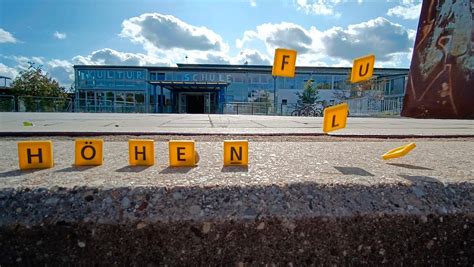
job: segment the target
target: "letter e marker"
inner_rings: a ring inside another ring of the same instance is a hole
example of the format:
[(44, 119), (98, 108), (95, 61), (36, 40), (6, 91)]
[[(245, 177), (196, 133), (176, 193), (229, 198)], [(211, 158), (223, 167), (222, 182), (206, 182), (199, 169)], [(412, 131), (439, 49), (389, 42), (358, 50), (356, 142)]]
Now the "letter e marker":
[(76, 139), (75, 142), (75, 166), (95, 166), (102, 165), (103, 161), (103, 140), (99, 139)]
[(195, 148), (195, 142), (191, 140), (169, 140), (169, 165), (172, 167), (180, 167), (184, 166), (188, 167), (192, 167), (196, 165), (198, 161), (198, 157)]
[(347, 116), (348, 112), (348, 105), (347, 103), (344, 103), (324, 109), (323, 130), (324, 134), (335, 130), (342, 129), (346, 127)]
[(128, 141), (129, 145), (129, 166), (150, 166), (154, 165), (155, 161), (155, 156), (154, 152), (155, 148), (154, 144), (154, 140), (140, 139), (131, 139)]
[(49, 168), (53, 167), (53, 154), (52, 141), (22, 141), (18, 143), (18, 151), (19, 167), (21, 170), (34, 169), (42, 169)]
[(225, 140), (224, 143), (224, 166), (247, 166), (248, 164), (248, 141), (246, 140)]

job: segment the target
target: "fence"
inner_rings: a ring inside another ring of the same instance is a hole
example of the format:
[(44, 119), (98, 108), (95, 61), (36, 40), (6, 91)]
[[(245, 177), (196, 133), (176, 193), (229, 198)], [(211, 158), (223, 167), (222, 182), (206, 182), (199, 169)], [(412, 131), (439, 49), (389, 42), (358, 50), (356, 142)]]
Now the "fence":
[(7, 95), (2, 95), (0, 98), (0, 112), (13, 112), (17, 111), (22, 112), (72, 112), (73, 108), (73, 103), (71, 98), (44, 97), (18, 96), (18, 97)]
[(369, 97), (351, 99), (347, 100), (349, 107), (349, 111), (351, 116), (399, 116), (403, 105), (403, 96), (397, 96), (395, 97), (380, 99), (381, 100), (368, 98)]
[(224, 104), (223, 113), (226, 114), (232, 114), (253, 115), (275, 115), (275, 111), (273, 105), (270, 103), (266, 102), (262, 103), (258, 102), (231, 102), (233, 103), (228, 103)]
[(145, 103), (139, 103), (136, 101), (123, 101), (101, 100), (95, 101), (90, 99), (80, 98), (76, 98), (75, 101), (74, 112), (82, 112), (105, 113), (143, 113), (147, 112), (147, 108)]
[(14, 96), (4, 95), (0, 95), (0, 112), (14, 112), (16, 109), (16, 103), (15, 98)]

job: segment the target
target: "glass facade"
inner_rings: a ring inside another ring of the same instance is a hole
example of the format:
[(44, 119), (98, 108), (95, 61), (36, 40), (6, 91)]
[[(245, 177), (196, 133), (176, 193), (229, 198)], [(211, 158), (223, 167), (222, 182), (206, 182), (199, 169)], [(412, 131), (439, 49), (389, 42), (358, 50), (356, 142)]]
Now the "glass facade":
[[(305, 82), (311, 79), (322, 94), (323, 100), (331, 101), (332, 93), (324, 93), (324, 91), (345, 90), (351, 89), (347, 82), (349, 69), (339, 68), (313, 68), (307, 71), (298, 71), (295, 78), (273, 77), (269, 66), (195, 65), (185, 65), (185, 69), (178, 65), (178, 67), (122, 67), (100, 66), (75, 66), (76, 105), (78, 110), (84, 112), (152, 112), (156, 111), (178, 113), (185, 112), (208, 113), (219, 113), (223, 110), (222, 105), (229, 103), (252, 102), (265, 103), (272, 106), (276, 104), (277, 108), (280, 103), (294, 103), (296, 92), (303, 90)], [(193, 91), (188, 88), (179, 88), (179, 82), (186, 83), (220, 83), (226, 85), (217, 91), (204, 88), (200, 88)], [(397, 93), (404, 93), (404, 81), (392, 80), (384, 90), (386, 94)], [(178, 83), (172, 88), (155, 86), (148, 82), (173, 82)], [(403, 74), (409, 70), (398, 70)], [(194, 106), (194, 102), (201, 102)]]

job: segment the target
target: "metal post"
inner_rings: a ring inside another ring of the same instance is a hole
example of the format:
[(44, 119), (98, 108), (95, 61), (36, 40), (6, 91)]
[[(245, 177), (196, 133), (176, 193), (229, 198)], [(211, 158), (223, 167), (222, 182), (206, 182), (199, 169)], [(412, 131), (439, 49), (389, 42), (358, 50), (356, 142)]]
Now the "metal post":
[(154, 93), (154, 113), (157, 113), (158, 111), (158, 101), (157, 96), (158, 98), (157, 91), (157, 85), (155, 84), (153, 85)]
[(164, 113), (164, 97), (163, 88), (164, 87), (160, 86), (160, 113)]
[[(274, 95), (274, 108), (277, 109), (277, 104), (276, 89), (276, 76), (273, 76), (274, 84), (273, 88), (274, 92), (273, 91)], [(276, 109), (274, 113), (276, 114)]]

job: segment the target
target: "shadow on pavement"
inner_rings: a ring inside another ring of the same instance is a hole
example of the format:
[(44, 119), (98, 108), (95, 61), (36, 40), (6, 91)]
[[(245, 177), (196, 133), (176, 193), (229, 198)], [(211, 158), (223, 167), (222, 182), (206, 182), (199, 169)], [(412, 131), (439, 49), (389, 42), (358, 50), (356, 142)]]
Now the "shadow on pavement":
[(335, 170), (336, 169), (344, 175), (351, 175), (368, 176), (374, 176), (374, 175), (363, 169), (358, 167), (342, 167), (334, 166)]
[(386, 163), (389, 165), (405, 168), (409, 169), (426, 170), (433, 170), (433, 169), (420, 166), (412, 165), (408, 164), (396, 163)]
[(432, 183), (443, 184), (437, 179), (432, 177), (426, 176), (417, 176), (403, 175), (399, 175), (399, 176), (416, 184), (421, 183)]
[(121, 168), (116, 170), (116, 172), (140, 172), (145, 170), (151, 167), (152, 166), (125, 166)]
[(248, 166), (224, 166), (221, 170), (221, 172), (248, 172)]
[(13, 170), (5, 172), (0, 173), (0, 178), (9, 177), (21, 176), (27, 174), (32, 173), (43, 170), (41, 169), (23, 170), (17, 169), (15, 170)]
[(158, 173), (163, 174), (181, 173), (187, 173), (195, 167), (171, 167), (169, 166)]
[(79, 172), (88, 170), (99, 166), (74, 166), (74, 165), (69, 167), (62, 169), (54, 171), (57, 172)]

